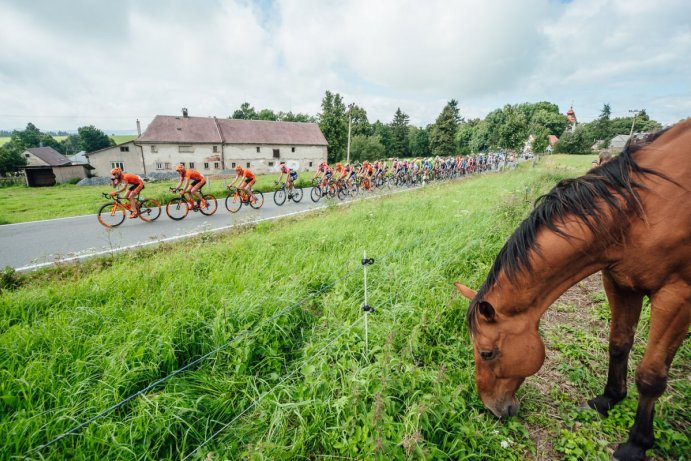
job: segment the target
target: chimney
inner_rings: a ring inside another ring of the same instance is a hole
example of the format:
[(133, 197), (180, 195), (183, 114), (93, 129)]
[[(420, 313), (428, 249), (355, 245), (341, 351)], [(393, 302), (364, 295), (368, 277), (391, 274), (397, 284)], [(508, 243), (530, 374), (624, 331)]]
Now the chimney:
[(182, 108), (182, 110), (183, 118), (187, 118), (188, 116), (188, 109), (186, 108)]
[(137, 118), (136, 123), (138, 136), (141, 136), (141, 127), (140, 122)]

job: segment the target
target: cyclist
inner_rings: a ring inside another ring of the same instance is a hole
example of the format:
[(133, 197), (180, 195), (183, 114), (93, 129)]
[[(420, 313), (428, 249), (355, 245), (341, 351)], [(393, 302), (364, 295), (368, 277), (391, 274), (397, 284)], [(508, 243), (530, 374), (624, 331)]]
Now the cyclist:
[(287, 166), (285, 162), (281, 160), (280, 167), (280, 173), (279, 177), (276, 182), (278, 184), (282, 180), (284, 173), (286, 176), (286, 180), (287, 186), (289, 191), (292, 191), (294, 182), (298, 179), (298, 173), (294, 170)]
[(366, 189), (371, 192), (372, 188), (372, 179), (374, 170), (371, 164), (366, 160), (363, 163), (358, 176), (364, 179), (367, 179), (368, 184)]
[(328, 165), (326, 161), (322, 161), (319, 165), (316, 173), (313, 179), (318, 179), (316, 178), (322, 177), (320, 184), (320, 189), (322, 190), (322, 194), (324, 194), (326, 190), (326, 185), (333, 175), (333, 170)]
[[(206, 202), (201, 193), (201, 189), (206, 182), (205, 176), (193, 169), (186, 169), (183, 164), (178, 164), (175, 169), (180, 175), (180, 179), (178, 183), (174, 188), (176, 190), (182, 190), (182, 194), (189, 194), (192, 199), (196, 199), (196, 207), (206, 208)], [(184, 186), (180, 186), (184, 183)]]
[(240, 183), (244, 178), (244, 184), (238, 184), (238, 190), (244, 190), (251, 199), (252, 203), (256, 202), (256, 198), (253, 194), (251, 189), (252, 185), (256, 182), (256, 176), (247, 168), (242, 168), (239, 164), (235, 168), (237, 175), (235, 179), (231, 184), (226, 187), (229, 189), (234, 186), (236, 182)]
[(129, 188), (124, 197), (129, 200), (131, 212), (129, 218), (132, 219), (138, 217), (138, 211), (135, 200), (139, 196), (139, 192), (144, 188), (144, 182), (139, 175), (123, 173), (122, 169), (118, 167), (111, 169), (111, 180), (113, 187), (115, 187), (122, 182), (123, 184), (121, 189), (111, 192), (110, 195), (113, 196), (122, 192), (129, 186)]

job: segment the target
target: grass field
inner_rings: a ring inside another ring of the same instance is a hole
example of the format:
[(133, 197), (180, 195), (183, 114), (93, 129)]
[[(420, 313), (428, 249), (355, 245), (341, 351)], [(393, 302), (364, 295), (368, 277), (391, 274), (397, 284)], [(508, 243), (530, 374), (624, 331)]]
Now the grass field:
[[(522, 408), (518, 416), (500, 421), (485, 410), (475, 391), (472, 352), (465, 324), (467, 302), (456, 296), (451, 282), (461, 280), (478, 287), (502, 244), (529, 209), (529, 202), (559, 179), (580, 174), (589, 166), (590, 158), (553, 158), (532, 169), (528, 164), (511, 173), (484, 176), (325, 210), (308, 217), (259, 224), (245, 231), (201, 235), (196, 239), (20, 276), (4, 273), (3, 286), (19, 285), (0, 293), (0, 451), (4, 458), (143, 460), (180, 459), (223, 430), (189, 459), (313, 460), (318, 459), (608, 459), (615, 444), (624, 440), (635, 413), (636, 391), (631, 384), (628, 398), (605, 419), (577, 410), (580, 404), (603, 389), (607, 363), (607, 305), (598, 286), (578, 285), (580, 296), (559, 300), (541, 326), (548, 350), (548, 369), (527, 380), (519, 392)], [(649, 452), (655, 460), (684, 459), (691, 450), (688, 438), (691, 347), (684, 344), (673, 365), (668, 390), (658, 403), (655, 428), (659, 446)], [(37, 454), (32, 450), (193, 360), (217, 350), (204, 360)], [(377, 309), (368, 319), (368, 349), (365, 345), (361, 251), (376, 260), (368, 269), (368, 303)], [(649, 316), (645, 308), (632, 361), (640, 359)]]
[[(66, 184), (41, 188), (32, 188), (24, 186), (12, 186), (0, 188), (0, 225), (7, 224), (89, 214), (96, 214), (100, 206), (107, 201), (100, 193), (115, 190), (108, 185), (102, 186), (79, 186)], [(142, 197), (154, 198), (166, 204), (173, 196), (169, 189), (177, 184), (177, 180), (168, 180), (154, 183), (148, 182), (141, 194)], [(210, 178), (204, 189), (204, 193), (210, 193), (221, 199), (225, 198), (226, 185), (232, 181), (234, 176), (229, 179), (218, 179)], [(258, 175), (254, 189), (262, 191), (274, 190), (273, 182), (279, 175), (270, 175)], [(303, 173), (297, 183), (304, 186), (308, 184), (311, 173)]]

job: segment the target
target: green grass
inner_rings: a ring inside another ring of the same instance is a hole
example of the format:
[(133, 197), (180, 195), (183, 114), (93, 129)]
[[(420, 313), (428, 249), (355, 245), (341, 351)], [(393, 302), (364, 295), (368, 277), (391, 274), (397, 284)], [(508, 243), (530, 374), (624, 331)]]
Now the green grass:
[[(101, 205), (106, 202), (100, 193), (114, 190), (109, 185), (101, 186), (79, 186), (66, 184), (51, 187), (39, 188), (27, 187), (23, 185), (17, 186), (10, 186), (0, 189), (0, 224), (16, 223), (89, 214), (96, 214)], [(168, 188), (177, 185), (177, 180), (169, 180), (152, 183), (148, 181), (140, 196), (157, 199), (162, 203), (167, 203), (173, 197)], [(225, 198), (225, 186), (233, 180), (234, 176), (230, 179), (218, 179), (210, 178), (208, 183), (204, 188), (204, 192), (213, 194), (218, 198)], [(254, 189), (262, 191), (269, 191), (274, 189), (273, 181), (278, 178), (277, 174), (258, 175)], [(308, 184), (311, 173), (302, 173), (297, 184), (304, 186)]]
[[(478, 287), (503, 242), (529, 208), (528, 202), (549, 188), (556, 179), (579, 174), (590, 164), (586, 159), (554, 170), (545, 159), (536, 169), (527, 165), (511, 173), (487, 176), (325, 210), (308, 217), (259, 224), (246, 231), (202, 235), (194, 239), (16, 277), (0, 295), (0, 450), (6, 458), (20, 456), (181, 366), (214, 349), (310, 294), (314, 296), (259, 328), (255, 334), (225, 348), (195, 368), (176, 377), (42, 452), (47, 459), (181, 459), (254, 402), (259, 402), (192, 459), (522, 459), (539, 457), (538, 434), (542, 434), (552, 448), (542, 459), (599, 459), (623, 439), (635, 412), (631, 395), (608, 421), (576, 411), (577, 405), (604, 387), (605, 358), (603, 308), (593, 309), (593, 320), (571, 326), (543, 325), (549, 348), (552, 340), (565, 365), (553, 383), (530, 378), (518, 393), (524, 407), (518, 416), (501, 422), (485, 410), (474, 389), (474, 366), (464, 318), (467, 303), (454, 294), (452, 281), (461, 280)], [(655, 459), (682, 459), (690, 450), (688, 439), (688, 367), (691, 352), (686, 344), (678, 355), (668, 391), (657, 406), (656, 434), (662, 445), (651, 452)], [(365, 350), (361, 305), (363, 301), (361, 259), (363, 248), (376, 263), (368, 268), (368, 303), (377, 309), (368, 319), (369, 351)], [(338, 280), (353, 269), (354, 276)], [(633, 360), (641, 358), (638, 345)], [(578, 311), (565, 305), (564, 312)]]

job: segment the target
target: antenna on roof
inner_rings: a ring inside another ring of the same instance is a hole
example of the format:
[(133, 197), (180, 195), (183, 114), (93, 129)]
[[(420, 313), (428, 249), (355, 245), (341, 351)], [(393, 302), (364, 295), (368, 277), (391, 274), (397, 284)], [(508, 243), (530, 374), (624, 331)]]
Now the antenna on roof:
[(188, 116), (188, 109), (185, 107), (183, 107), (182, 110), (182, 114), (184, 118), (187, 118)]

